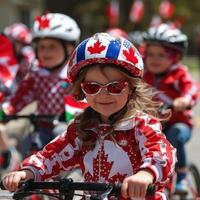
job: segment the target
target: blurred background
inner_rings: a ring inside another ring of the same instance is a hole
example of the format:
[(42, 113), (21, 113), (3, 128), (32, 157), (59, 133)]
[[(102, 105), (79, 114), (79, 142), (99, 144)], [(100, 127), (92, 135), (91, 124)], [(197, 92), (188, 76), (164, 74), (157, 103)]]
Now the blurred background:
[(4, 27), (15, 22), (20, 22), (24, 23), (31, 29), (32, 23), (36, 16), (48, 12), (58, 12), (66, 14), (74, 18), (78, 23), (81, 28), (82, 34), (82, 39), (96, 32), (104, 31), (112, 27), (117, 27), (121, 28), (127, 32), (138, 30), (145, 31), (150, 25), (158, 23), (161, 21), (169, 21), (181, 28), (183, 32), (187, 34), (189, 38), (189, 48), (187, 54), (190, 58), (189, 60), (191, 69), (200, 66), (197, 59), (200, 55), (200, 1), (178, 0), (56, 0), (0, 0), (0, 31), (2, 31)]

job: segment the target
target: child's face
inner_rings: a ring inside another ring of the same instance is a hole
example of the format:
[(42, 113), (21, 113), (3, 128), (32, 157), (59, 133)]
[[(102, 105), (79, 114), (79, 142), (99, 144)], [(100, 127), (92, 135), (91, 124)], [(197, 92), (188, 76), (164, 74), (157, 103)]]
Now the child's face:
[[(94, 95), (89, 95), (85, 94), (86, 99), (89, 105), (96, 111), (101, 114), (102, 121), (106, 122), (110, 116), (124, 107), (128, 100), (129, 95), (130, 91), (128, 84), (127, 84), (119, 95), (115, 95), (109, 94), (109, 92), (104, 87), (98, 94)], [(126, 77), (121, 73), (117, 70), (111, 67), (105, 67), (102, 72), (99, 66), (95, 66), (91, 68), (90, 68), (86, 74), (85, 79), (84, 81), (93, 82), (95, 82), (104, 85), (114, 81), (126, 80)]]
[(57, 65), (63, 62), (63, 61), (65, 57), (65, 53), (63, 47), (63, 46), (60, 41), (59, 41), (55, 39), (50, 39), (44, 38), (39, 40), (37, 45), (38, 49), (38, 57), (42, 64), (44, 66), (48, 68), (52, 68)]
[(149, 45), (147, 48), (146, 61), (145, 59), (147, 69), (152, 73), (155, 74), (160, 74), (164, 72), (172, 65), (172, 61), (169, 57), (164, 47), (160, 45)]

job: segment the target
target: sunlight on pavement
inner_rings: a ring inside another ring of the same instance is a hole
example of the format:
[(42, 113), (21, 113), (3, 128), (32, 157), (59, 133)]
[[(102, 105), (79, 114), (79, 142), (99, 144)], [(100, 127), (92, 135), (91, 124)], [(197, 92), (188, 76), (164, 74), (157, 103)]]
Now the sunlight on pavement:
[(195, 126), (196, 128), (200, 128), (200, 116), (196, 116), (194, 120), (195, 120)]

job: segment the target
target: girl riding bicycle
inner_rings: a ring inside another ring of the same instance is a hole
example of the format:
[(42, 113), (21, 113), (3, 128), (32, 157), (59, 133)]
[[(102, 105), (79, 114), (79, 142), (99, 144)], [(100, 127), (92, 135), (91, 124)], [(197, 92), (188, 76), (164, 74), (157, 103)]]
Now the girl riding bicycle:
[[(39, 62), (39, 66), (36, 66), (25, 78), (21, 83), (13, 96), (9, 100), (9, 101), (3, 104), (3, 108), (6, 114), (14, 114), (18, 112), (28, 104), (34, 101), (37, 101), (37, 111), (39, 115), (62, 115), (65, 111), (65, 107), (64, 96), (70, 92), (66, 80), (66, 64), (70, 55), (74, 49), (80, 37), (80, 30), (76, 22), (68, 16), (57, 13), (49, 13), (38, 17), (37, 17), (33, 25), (33, 42), (35, 45), (37, 58)], [(39, 129), (40, 147), (42, 147), (55, 137), (57, 132), (52, 133), (54, 126), (53, 122), (41, 121), (39, 123)], [(23, 157), (27, 156), (31, 143), (30, 135), (28, 135), (22, 146), (22, 151)], [(7, 148), (3, 150), (8, 152), (8, 141), (7, 143), (2, 139), (0, 141), (1, 146), (7, 146)], [(58, 125), (64, 131), (66, 128), (66, 122)], [(0, 135), (6, 135), (4, 130), (0, 130), (1, 134)], [(1, 143), (5, 143), (5, 145), (1, 144)], [(12, 159), (8, 160), (12, 162)]]
[(16, 59), (17, 59), (19, 66), (19, 68), (17, 72), (15, 80), (15, 84), (13, 84), (13, 90), (17, 88), (18, 85), (29, 71), (31, 70), (32, 64), (35, 58), (35, 53), (32, 47), (31, 46), (32, 38), (32, 34), (28, 27), (25, 24), (21, 23), (15, 23), (5, 27), (3, 32), (11, 41), (13, 45), (14, 50)]
[(197, 88), (188, 71), (186, 66), (184, 66), (181, 62), (184, 52), (187, 48), (188, 42), (187, 36), (178, 29), (166, 24), (162, 24), (157, 27), (152, 27), (145, 33), (144, 38), (146, 45), (146, 51), (145, 60), (146, 72), (143, 79), (148, 83), (162, 92), (157, 98), (170, 107), (173, 107), (171, 116), (165, 127), (164, 125), (164, 132), (167, 138), (170, 142), (177, 150), (177, 156), (178, 160), (177, 167), (177, 181), (175, 191), (175, 193), (180, 194), (187, 193), (187, 189), (185, 184), (185, 180), (187, 172), (187, 162), (185, 148), (185, 144), (190, 140), (193, 124), (193, 117), (192, 108), (195, 104), (197, 99)]
[(81, 168), (84, 178), (86, 182), (104, 182), (109, 183), (122, 182), (122, 199), (145, 198), (146, 190), (149, 184), (154, 183), (157, 190), (154, 197), (146, 197), (146, 199), (164, 199), (166, 198), (162, 190), (166, 183), (173, 174), (176, 160), (175, 153), (175, 149), (169, 144), (161, 130), (161, 126), (157, 117), (157, 108), (161, 104), (152, 100), (154, 93), (150, 87), (142, 80), (143, 68), (143, 62), (141, 56), (131, 42), (124, 38), (120, 37), (116, 38), (106, 33), (98, 33), (79, 44), (73, 53), (68, 64), (68, 77), (72, 87), (72, 94), (79, 100), (85, 98), (90, 106), (73, 121), (72, 121), (65, 132), (46, 145), (43, 150), (23, 161), (20, 171), (10, 173), (5, 176), (3, 180), (3, 185), (9, 190), (14, 192), (17, 188), (20, 180), (32, 178), (36, 180), (44, 180), (56, 175), (62, 170), (70, 170), (77, 166)]

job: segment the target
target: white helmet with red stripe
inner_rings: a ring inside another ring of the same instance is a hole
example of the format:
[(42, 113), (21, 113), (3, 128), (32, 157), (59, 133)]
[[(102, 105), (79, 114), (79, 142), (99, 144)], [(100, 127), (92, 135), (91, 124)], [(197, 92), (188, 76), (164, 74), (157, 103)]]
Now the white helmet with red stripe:
[(4, 34), (11, 38), (12, 39), (25, 44), (30, 44), (32, 40), (32, 36), (31, 32), (25, 24), (20, 23), (16, 23), (14, 24), (13, 24), (9, 26), (7, 26), (4, 30)]
[(122, 37), (117, 37), (112, 36), (107, 33), (96, 33), (96, 34), (80, 43), (74, 51), (69, 60), (68, 65), (68, 78), (71, 83), (75, 82), (81, 69), (91, 64), (102, 63), (112, 63), (117, 65), (125, 71), (131, 76), (136, 77), (142, 78), (143, 72), (143, 61), (141, 56), (137, 50), (130, 41)]
[(75, 20), (70, 17), (63, 14), (57, 13), (47, 13), (47, 14), (40, 16), (37, 17), (34, 23), (33, 28), (33, 39), (42, 38), (46, 38), (46, 37), (59, 39), (70, 42), (76, 42), (79, 40), (80, 34), (80, 30)]

